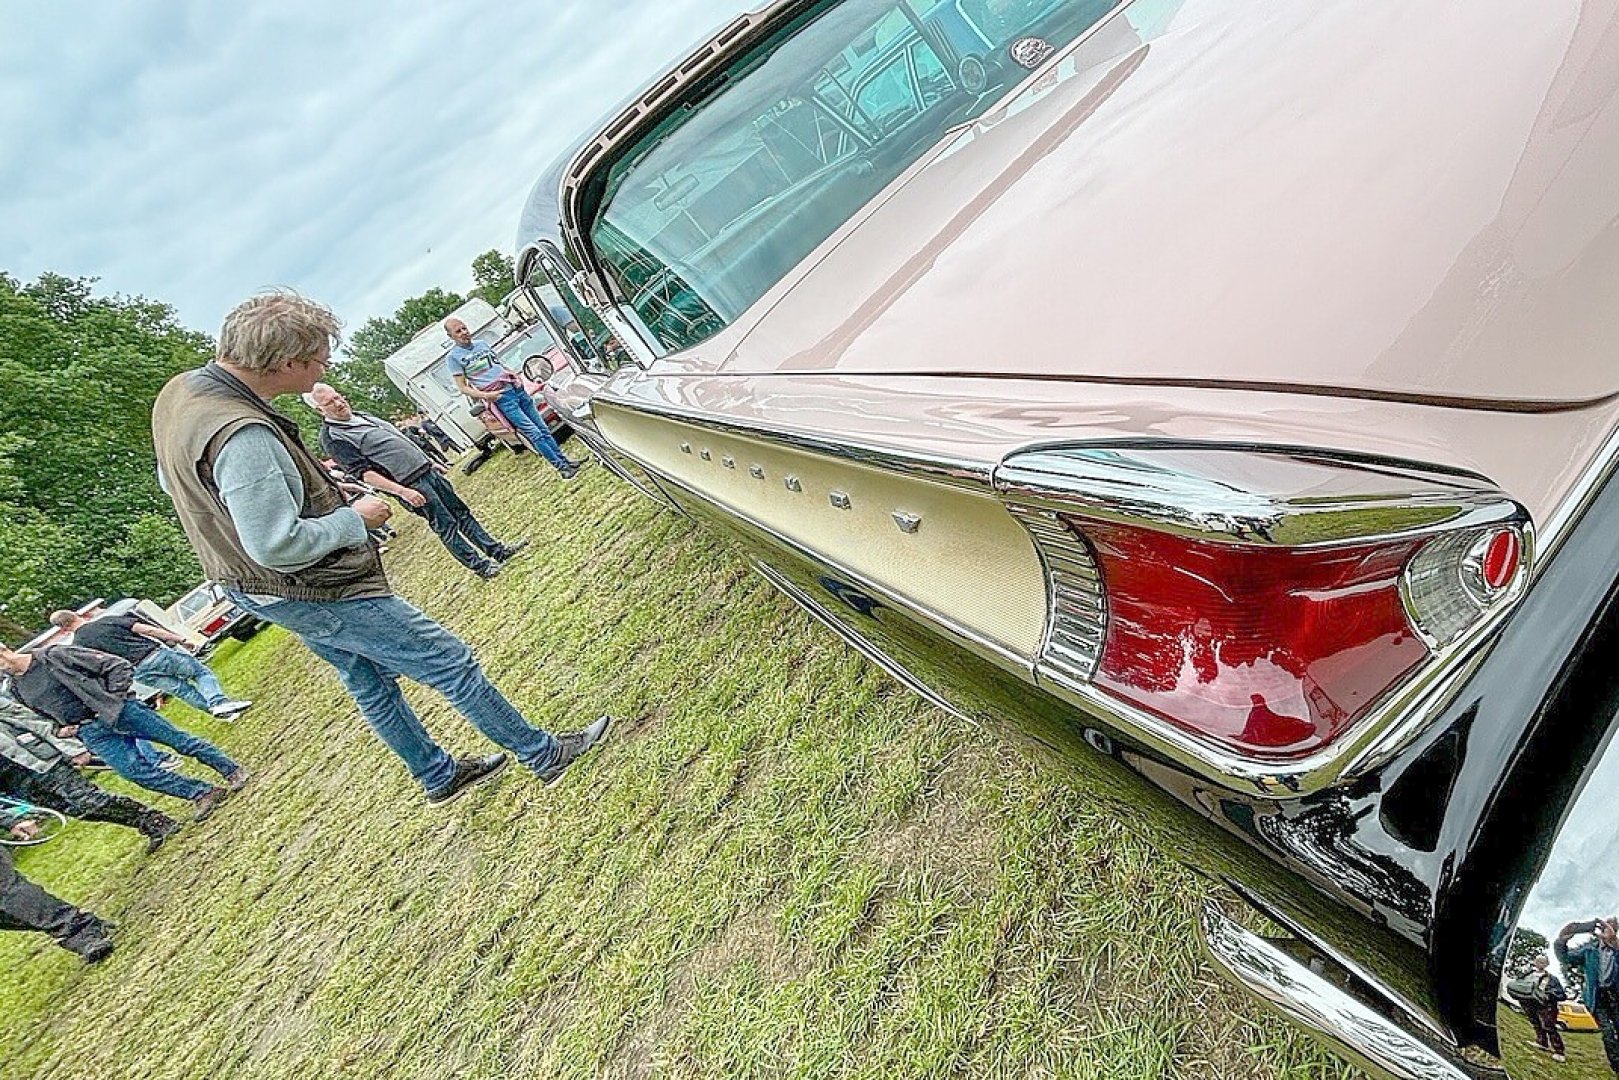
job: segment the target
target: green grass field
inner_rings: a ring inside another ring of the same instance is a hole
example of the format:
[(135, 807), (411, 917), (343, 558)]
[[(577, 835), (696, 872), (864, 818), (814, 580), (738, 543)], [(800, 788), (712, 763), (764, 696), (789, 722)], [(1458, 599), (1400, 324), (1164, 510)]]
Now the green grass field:
[[(1202, 959), (1194, 924), (1207, 884), (1146, 843), (1127, 807), (1086, 794), (1054, 763), (1029, 758), (995, 736), (920, 703), (791, 606), (722, 546), (592, 468), (573, 484), (506, 454), (458, 486), (498, 537), (532, 537), (536, 551), (487, 584), (458, 568), (417, 519), (406, 518), (389, 561), (397, 589), (471, 640), (492, 676), (535, 721), (553, 729), (578, 727), (605, 710), (621, 718), (608, 743), (548, 791), (519, 769), (448, 808), (429, 810), (399, 765), (368, 734), (331, 671), (278, 629), (221, 650), (215, 663), (229, 689), (259, 703), (235, 726), (171, 705), (170, 715), (221, 743), (257, 774), (241, 797), (149, 859), (131, 832), (82, 822), (18, 860), (29, 876), (119, 922), (117, 955), (89, 969), (39, 935), (0, 933), (0, 1076), (50, 1078), (809, 1077), (1313, 1078), (1358, 1076), (1223, 984)], [(410, 688), (426, 723), (454, 751), (487, 745), (435, 695)]]

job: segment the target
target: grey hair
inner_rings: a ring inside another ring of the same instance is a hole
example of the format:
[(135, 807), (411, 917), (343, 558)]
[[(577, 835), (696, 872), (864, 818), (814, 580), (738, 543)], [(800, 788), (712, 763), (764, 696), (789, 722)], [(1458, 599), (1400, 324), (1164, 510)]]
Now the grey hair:
[(300, 396), (305, 405), (318, 412), (321, 411), (317, 401), (316, 395), (318, 391), (324, 390), (336, 392), (334, 387), (324, 382), (317, 382), (312, 387), (310, 391), (302, 393)]
[(226, 316), (220, 335), (219, 354), (221, 360), (249, 371), (266, 372), (279, 370), (294, 361), (314, 357), (323, 342), (335, 349), (341, 340), (341, 322), (330, 308), (290, 290), (279, 289), (259, 294), (241, 303)]

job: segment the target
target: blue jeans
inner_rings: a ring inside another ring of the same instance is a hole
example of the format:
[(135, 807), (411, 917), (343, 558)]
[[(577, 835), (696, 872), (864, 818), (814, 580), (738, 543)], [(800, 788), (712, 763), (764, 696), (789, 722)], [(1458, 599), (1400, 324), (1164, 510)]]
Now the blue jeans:
[(150, 790), (192, 801), (210, 790), (211, 785), (181, 774), (158, 769), (141, 757), (137, 750), (137, 740), (146, 740), (164, 745), (211, 768), (225, 778), (237, 770), (238, 765), (210, 742), (174, 726), (160, 715), (141, 703), (127, 700), (117, 720), (110, 724), (99, 719), (88, 720), (80, 728), (78, 739), (122, 777)]
[(549, 430), (532, 397), (521, 388), (515, 386), (507, 389), (495, 403), (500, 412), (526, 442), (559, 469), (569, 463)]
[(137, 681), (178, 698), (194, 708), (207, 713), (230, 699), (214, 674), (204, 663), (185, 651), (167, 646), (161, 646), (135, 665), (134, 677)]
[(488, 533), (446, 479), (431, 470), (409, 485), (428, 500), (421, 509), (406, 505), (412, 512), (426, 518), (430, 526), (452, 555), (465, 566), (476, 569), (503, 550), (503, 546)]
[(396, 684), (401, 674), (438, 691), (486, 737), (514, 753), (520, 762), (537, 772), (546, 768), (557, 758), (557, 740), (529, 723), (489, 680), (467, 645), (413, 605), (396, 596), (334, 601), (256, 600), (232, 591), (229, 598), (242, 609), (294, 632), (318, 656), (334, 666), (370, 729), (403, 761), (410, 773), (430, 795), (454, 779), (455, 761), (429, 735)]

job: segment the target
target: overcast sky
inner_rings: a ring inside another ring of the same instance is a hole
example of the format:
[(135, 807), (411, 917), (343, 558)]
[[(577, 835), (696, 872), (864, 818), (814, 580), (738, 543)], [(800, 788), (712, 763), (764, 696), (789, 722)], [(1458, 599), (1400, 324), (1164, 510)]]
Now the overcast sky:
[(537, 175), (593, 121), (693, 43), (751, 4), (748, 0), (540, 0), (334, 4), (324, 0), (247, 4), (200, 0), (121, 4), (105, 0), (4, 0), (0, 5), (0, 269), (26, 281), (45, 271), (101, 278), (100, 291), (141, 294), (174, 305), (186, 325), (213, 334), (233, 303), (263, 287), (285, 284), (332, 305), (351, 329), (434, 285), (464, 292), (471, 284), (470, 261), (492, 247), (510, 254), (520, 208)]

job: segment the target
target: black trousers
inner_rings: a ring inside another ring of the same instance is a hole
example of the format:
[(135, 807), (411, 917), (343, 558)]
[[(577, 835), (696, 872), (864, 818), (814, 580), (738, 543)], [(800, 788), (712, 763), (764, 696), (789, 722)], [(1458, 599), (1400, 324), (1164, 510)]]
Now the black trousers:
[(15, 798), (57, 811), (67, 816), (89, 821), (111, 823), (141, 830), (162, 819), (160, 812), (128, 797), (109, 793), (83, 777), (67, 761), (60, 761), (44, 773), (35, 773), (9, 762), (0, 761), (0, 793), (10, 794)]
[(431, 528), (454, 557), (465, 566), (475, 569), (503, 550), (503, 546), (486, 531), (447, 480), (431, 470), (408, 485), (427, 499), (423, 508), (407, 507), (419, 516), (425, 517)]
[(0, 845), (0, 930), (29, 930), (50, 934), (61, 946), (77, 953), (89, 948), (105, 937), (107, 927), (94, 914), (82, 911), (40, 888), (15, 870), (9, 850)]
[(1604, 1049), (1610, 1068), (1619, 1075), (1619, 990), (1606, 987), (1598, 987), (1592, 1012), (1599, 1028)]

